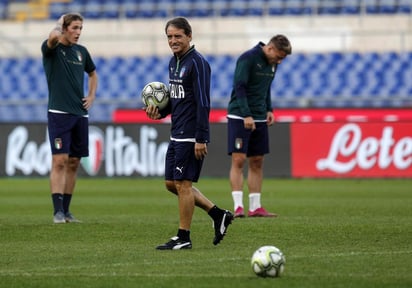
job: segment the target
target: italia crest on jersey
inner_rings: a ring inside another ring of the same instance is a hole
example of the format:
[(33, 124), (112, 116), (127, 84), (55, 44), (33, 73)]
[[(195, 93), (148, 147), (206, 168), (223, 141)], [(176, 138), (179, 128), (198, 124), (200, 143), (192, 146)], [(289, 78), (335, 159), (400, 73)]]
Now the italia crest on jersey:
[(181, 78), (185, 75), (186, 69), (186, 68), (184, 65), (181, 69), (179, 74), (179, 78)]
[(79, 62), (82, 62), (82, 55), (80, 51), (76, 51), (77, 58)]

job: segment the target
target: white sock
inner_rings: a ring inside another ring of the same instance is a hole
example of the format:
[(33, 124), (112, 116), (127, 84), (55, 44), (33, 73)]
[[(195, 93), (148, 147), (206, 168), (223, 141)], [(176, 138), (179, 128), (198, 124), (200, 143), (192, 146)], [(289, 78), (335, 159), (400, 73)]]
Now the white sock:
[(236, 210), (237, 207), (242, 207), (243, 209), (243, 191), (232, 191), (232, 196), (234, 203), (234, 209)]
[(255, 192), (251, 192), (253, 193), (249, 193), (249, 211), (253, 211), (261, 207), (261, 200), (260, 202), (261, 197), (261, 193)]

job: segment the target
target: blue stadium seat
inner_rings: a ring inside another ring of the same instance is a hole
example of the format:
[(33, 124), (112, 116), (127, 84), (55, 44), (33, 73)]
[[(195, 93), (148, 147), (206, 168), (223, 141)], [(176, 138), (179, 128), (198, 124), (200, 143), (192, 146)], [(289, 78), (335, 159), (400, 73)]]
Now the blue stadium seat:
[(172, 17), (173, 13), (173, 4), (171, 0), (157, 0), (157, 16), (160, 17), (164, 17), (162, 18), (168, 17), (166, 18)]
[(365, 5), (364, 8), (365, 12), (369, 14), (375, 14), (379, 13), (379, 9), (378, 0), (362, 0), (364, 1), (363, 4)]
[(157, 9), (158, 7), (156, 1), (148, 0), (139, 0), (141, 1), (137, 2), (137, 7), (136, 16), (140, 18), (152, 18), (156, 16), (157, 14)]
[(267, 10), (269, 15), (282, 15), (285, 13), (285, 9), (287, 4), (287, 1), (285, 0), (274, 0), (272, 1), (268, 1), (267, 4)]
[(399, 13), (406, 13), (408, 14), (412, 12), (412, 4), (410, 0), (398, 0), (398, 9)]
[(136, 18), (138, 13), (138, 6), (135, 0), (123, 0), (122, 3), (119, 3), (119, 17), (122, 18)]
[(56, 20), (60, 18), (61, 16), (69, 11), (69, 7), (68, 3), (60, 2), (53, 2), (49, 4), (49, 17), (54, 20)]
[(83, 2), (81, 2), (78, 0), (73, 0), (75, 1), (70, 2), (65, 5), (66, 10), (66, 14), (68, 12), (72, 12), (81, 13), (83, 16), (84, 12), (85, 6)]
[(265, 14), (267, 1), (265, 0), (255, 0), (253, 1), (249, 1), (248, 12), (247, 14), (251, 16), (262, 16)]
[(398, 12), (397, 0), (380, 0), (379, 7), (379, 12), (386, 14), (393, 14)]
[(102, 13), (103, 13), (102, 17), (104, 18), (111, 19), (116, 19), (120, 17), (120, 4), (121, 4), (123, 0), (108, 0), (110, 1), (105, 1), (103, 4), (103, 9)]
[(104, 0), (85, 0), (83, 8), (84, 8), (83, 15), (85, 18), (96, 19), (102, 18), (104, 14), (103, 12), (104, 6)]
[(342, 5), (341, 0), (331, 0), (327, 1), (320, 1), (319, 4), (319, 8), (318, 13), (321, 14), (340, 14), (341, 12)]
[(225, 0), (212, 0), (211, 3), (213, 14), (215, 16), (223, 16), (223, 15), (228, 8), (228, 2)]
[(190, 17), (194, 16), (193, 1), (191, 0), (175, 0), (174, 5), (174, 16), (177, 16)]
[(342, 5), (341, 10), (342, 14), (359, 14), (361, 10), (360, 3), (360, 1), (356, 0), (342, 0)]
[(13, 122), (17, 120), (16, 117), (17, 114), (13, 111), (13, 107), (15, 106), (7, 105), (0, 105), (0, 121), (3, 122)]
[(212, 5), (213, 0), (193, 0), (193, 5), (192, 10), (193, 8), (193, 12), (192, 16), (195, 17), (208, 17), (213, 16), (213, 12)]
[(211, 86), (212, 100), (211, 98), (212, 106), (217, 105), (221, 107), (226, 107), (229, 98), (232, 90), (233, 77), (233, 73), (235, 69), (236, 61), (236, 57), (227, 55), (220, 56), (208, 56), (207, 59), (209, 61), (212, 71)]
[(302, 0), (302, 14), (309, 15), (313, 14), (314, 15), (318, 13), (319, 0)]
[(249, 11), (248, 10), (249, 4), (249, 0), (228, 0), (229, 5), (228, 6), (226, 13), (225, 12), (224, 16), (247, 16)]
[(0, 0), (0, 20), (5, 19), (9, 18), (8, 17), (8, 4), (9, 0)]
[(305, 5), (304, 0), (290, 0), (286, 2), (285, 1), (284, 13), (288, 15), (299, 15), (306, 14), (304, 8), (305, 10)]

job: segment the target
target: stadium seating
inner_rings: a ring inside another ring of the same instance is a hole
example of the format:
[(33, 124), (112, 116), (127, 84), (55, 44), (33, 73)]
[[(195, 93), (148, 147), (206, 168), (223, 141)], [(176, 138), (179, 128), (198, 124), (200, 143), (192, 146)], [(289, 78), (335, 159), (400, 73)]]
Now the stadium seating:
[(8, 1), (9, 0), (0, 0), (0, 19), (6, 19), (7, 17)]
[[(178, 15), (188, 17), (225, 16), (236, 16), (240, 17), (247, 16), (282, 15), (354, 14), (363, 13), (371, 14), (382, 13), (392, 14), (395, 13), (410, 13), (411, 9), (412, 3), (404, 0), (365, 0), (361, 1), (355, 0), (267, 0), (199, 0), (142, 0), (138, 1), (126, 0), (85, 0), (83, 1), (73, 0), (73, 2), (83, 3), (83, 7), (77, 7), (80, 11), (84, 11), (86, 17), (97, 18), (111, 18), (121, 16), (129, 18), (144, 17), (148, 18), (153, 17), (169, 17)], [(67, 5), (63, 3), (56, 4), (53, 5)], [(119, 11), (124, 11), (124, 13), (119, 13)]]
[[(333, 53), (294, 54), (287, 58), (278, 68), (272, 91), (274, 107), (298, 107), (302, 105), (310, 105), (316, 107), (399, 107), (412, 104), (412, 52), (404, 53), (387, 52), (383, 53)], [(117, 57), (105, 58), (99, 57), (95, 59), (100, 81), (97, 98), (91, 113), (91, 121), (110, 121), (112, 112), (116, 108), (141, 108), (140, 91), (146, 83), (153, 81), (168, 82), (167, 68), (169, 56), (153, 57)], [(46, 121), (47, 87), (41, 60), (40, 58), (0, 58), (0, 121)], [(213, 108), (225, 108), (231, 92), (236, 57), (229, 55), (207, 55), (213, 71), (211, 95)]]
[[(282, 15), (293, 15), (356, 14), (375, 14), (382, 13), (386, 14), (405, 13), (412, 13), (412, 4), (410, 0), (293, 0), (78, 0), (56, 1), (46, 1), (44, 5), (49, 5), (49, 18), (56, 19), (64, 12), (71, 11), (81, 12), (85, 17), (93, 19), (100, 18), (105, 18), (109, 19), (118, 18), (138, 18), (169, 17), (177, 15), (189, 17), (232, 16), (242, 17), (247, 16)], [(11, 3), (17, 1), (0, 0), (0, 19), (7, 19), (16, 15), (8, 15), (8, 8)], [(19, 2), (24, 2), (29, 3), (29, 0), (19, 0)]]

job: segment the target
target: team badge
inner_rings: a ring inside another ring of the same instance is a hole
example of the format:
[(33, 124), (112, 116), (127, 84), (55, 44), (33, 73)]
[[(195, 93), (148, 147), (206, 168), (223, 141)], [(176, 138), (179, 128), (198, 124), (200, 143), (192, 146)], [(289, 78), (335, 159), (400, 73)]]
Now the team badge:
[(179, 77), (181, 78), (185, 75), (186, 67), (185, 66), (183, 67), (182, 68), (180, 72)]
[(55, 148), (58, 150), (60, 150), (62, 147), (62, 139), (60, 138), (55, 138), (54, 143)]
[(77, 57), (77, 59), (80, 61), (78, 62), (82, 62), (82, 55), (80, 51), (76, 51)]
[(242, 148), (243, 144), (243, 142), (242, 138), (236, 138), (235, 141), (235, 147), (238, 151), (239, 150)]

